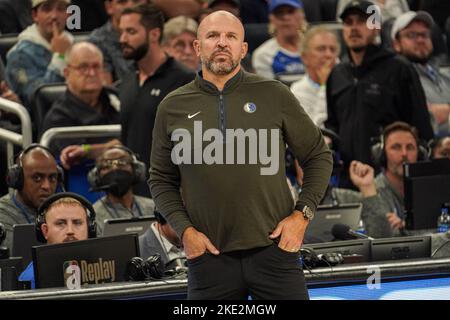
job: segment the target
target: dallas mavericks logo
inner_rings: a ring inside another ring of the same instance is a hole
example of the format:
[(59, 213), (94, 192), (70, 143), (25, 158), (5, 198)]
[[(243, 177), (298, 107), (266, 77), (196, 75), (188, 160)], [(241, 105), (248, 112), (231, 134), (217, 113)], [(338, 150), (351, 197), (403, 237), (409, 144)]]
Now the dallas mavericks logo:
[(253, 103), (249, 102), (244, 105), (244, 111), (248, 113), (254, 113), (256, 110), (256, 105)]

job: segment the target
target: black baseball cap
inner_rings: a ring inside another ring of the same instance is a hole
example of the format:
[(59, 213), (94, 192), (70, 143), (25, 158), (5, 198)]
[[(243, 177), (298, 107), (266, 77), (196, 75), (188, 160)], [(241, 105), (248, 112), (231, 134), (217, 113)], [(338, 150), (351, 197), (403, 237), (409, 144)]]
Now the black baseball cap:
[(364, 15), (368, 16), (371, 14), (367, 11), (369, 7), (375, 5), (372, 2), (364, 0), (354, 0), (352, 1), (346, 5), (340, 16), (340, 17), (343, 21), (345, 17), (351, 12), (358, 11), (362, 13)]

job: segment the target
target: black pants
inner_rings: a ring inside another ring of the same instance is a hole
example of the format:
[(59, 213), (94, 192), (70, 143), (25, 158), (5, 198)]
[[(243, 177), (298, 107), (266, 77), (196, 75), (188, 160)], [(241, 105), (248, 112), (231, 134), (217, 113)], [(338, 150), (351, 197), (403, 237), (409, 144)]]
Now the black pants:
[(280, 249), (276, 243), (272, 245), (261, 248), (225, 253), (215, 256), (208, 253), (188, 261), (188, 299), (192, 300), (201, 299), (212, 299), (216, 300), (223, 299), (238, 300), (247, 299), (249, 295), (254, 299), (273, 300), (277, 299), (282, 300), (292, 299), (301, 300), (309, 299), (304, 276), (299, 259), (300, 253), (290, 253)]

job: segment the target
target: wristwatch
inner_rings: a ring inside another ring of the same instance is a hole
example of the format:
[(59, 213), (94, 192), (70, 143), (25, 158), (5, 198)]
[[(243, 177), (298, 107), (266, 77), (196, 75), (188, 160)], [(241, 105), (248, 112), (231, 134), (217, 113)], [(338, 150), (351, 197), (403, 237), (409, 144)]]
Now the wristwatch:
[(309, 207), (305, 205), (303, 206), (299, 204), (295, 206), (295, 210), (301, 211), (302, 212), (305, 219), (306, 220), (313, 220), (314, 216), (314, 214), (313, 210)]

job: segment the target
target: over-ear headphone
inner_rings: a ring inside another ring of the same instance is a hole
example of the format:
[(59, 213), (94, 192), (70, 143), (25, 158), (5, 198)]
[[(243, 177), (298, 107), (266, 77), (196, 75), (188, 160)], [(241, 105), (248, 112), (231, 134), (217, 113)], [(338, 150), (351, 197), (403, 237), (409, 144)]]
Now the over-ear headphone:
[(392, 133), (398, 131), (406, 131), (411, 133), (414, 137), (417, 145), (418, 151), (418, 157), (417, 161), (423, 161), (429, 159), (429, 152), (427, 147), (420, 143), (420, 142), (416, 128), (404, 122), (398, 121), (387, 126), (383, 131), (375, 143), (371, 146), (371, 154), (374, 164), (378, 167), (387, 168), (387, 160), (385, 150), (385, 142), (387, 137)]
[[(23, 161), (23, 157), (32, 150), (37, 148), (41, 148), (47, 152), (57, 161), (55, 155), (46, 147), (36, 143), (31, 144), (21, 152), (19, 154), (16, 158), (18, 162), (9, 167), (6, 176), (6, 180), (8, 187), (21, 191), (23, 188), (24, 184)], [(64, 170), (57, 164), (57, 173), (58, 185), (62, 185), (64, 182)]]
[[(131, 159), (131, 165), (133, 169), (133, 176), (134, 174), (133, 184), (137, 184), (146, 181), (146, 166), (143, 162), (138, 160), (134, 152), (125, 146), (121, 145), (115, 145), (108, 148), (105, 151), (112, 149), (118, 149), (126, 151), (130, 155)], [(97, 188), (101, 186), (101, 179), (98, 166), (98, 162), (95, 167), (88, 172), (88, 181), (93, 188)]]
[(139, 281), (155, 279), (159, 279), (163, 277), (165, 273), (165, 265), (162, 260), (160, 255), (158, 253), (149, 257), (145, 260), (139, 257), (134, 257), (127, 263), (126, 270), (126, 276), (128, 280)]
[(331, 267), (343, 263), (344, 261), (342, 254), (338, 253), (331, 253), (317, 254), (312, 248), (306, 247), (302, 247), (300, 251), (302, 264), (307, 268), (310, 269), (318, 267)]
[(87, 199), (82, 196), (75, 193), (69, 192), (60, 192), (52, 195), (45, 200), (38, 209), (36, 218), (35, 227), (36, 236), (37, 240), (43, 243), (47, 243), (42, 231), (41, 227), (45, 222), (45, 215), (48, 208), (55, 202), (60, 199), (65, 198), (72, 198), (80, 202), (87, 211), (88, 231), (88, 238), (96, 238), (97, 227), (95, 219), (96, 215), (95, 211), (91, 203)]

